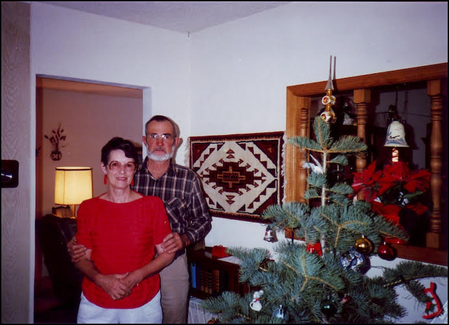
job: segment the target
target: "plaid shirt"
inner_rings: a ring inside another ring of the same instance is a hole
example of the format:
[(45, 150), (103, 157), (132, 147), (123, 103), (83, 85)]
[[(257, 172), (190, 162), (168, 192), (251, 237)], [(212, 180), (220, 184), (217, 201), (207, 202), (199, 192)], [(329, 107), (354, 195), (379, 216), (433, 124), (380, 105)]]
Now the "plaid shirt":
[(166, 173), (156, 180), (146, 168), (148, 157), (146, 157), (140, 169), (137, 170), (134, 179), (134, 185), (130, 188), (144, 195), (150, 195), (160, 197), (165, 205), (172, 230), (180, 234), (186, 234), (190, 240), (192, 244), (204, 238), (211, 229), (211, 219), (208, 206), (205, 200), (202, 187), (199, 179), (196, 173), (192, 170), (186, 167), (171, 162), (169, 167)]

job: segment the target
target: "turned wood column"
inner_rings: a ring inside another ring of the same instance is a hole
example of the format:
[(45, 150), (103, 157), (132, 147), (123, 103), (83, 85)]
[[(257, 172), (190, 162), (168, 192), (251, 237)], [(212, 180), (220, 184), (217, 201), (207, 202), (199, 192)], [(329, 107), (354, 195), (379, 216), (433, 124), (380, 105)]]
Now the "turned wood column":
[[(287, 143), (286, 148), (286, 161), (292, 162), (286, 165), (286, 191), (285, 193), (286, 201), (291, 201), (306, 202), (304, 195), (306, 188), (307, 169), (302, 167), (303, 164), (306, 160), (306, 153), (304, 153), (297, 147), (292, 144)], [(289, 138), (296, 136), (309, 137), (310, 132), (309, 127), (309, 123), (311, 103), (311, 97), (302, 97), (293, 95), (291, 92), (287, 91), (287, 106), (289, 119), (287, 119), (286, 136), (288, 141)]]
[[(368, 113), (368, 105), (371, 101), (371, 89), (355, 89), (353, 95), (354, 99), (353, 100), (357, 107), (356, 111), (357, 131), (357, 136), (362, 139), (363, 143), (367, 143), (366, 138), (366, 128)], [(356, 162), (356, 172), (362, 172), (365, 168), (367, 164), (367, 157), (366, 153), (362, 153), (359, 155), (357, 155)], [(358, 199), (362, 199), (362, 194), (361, 191), (358, 195)]]
[(430, 219), (430, 227), (429, 231), (426, 235), (426, 247), (439, 249), (441, 246), (440, 238), (441, 234), (441, 199), (442, 177), (441, 173), (442, 167), (442, 131), (441, 127), (442, 115), (442, 102), (443, 98), (442, 93), (442, 80), (431, 80), (427, 82), (427, 93), (431, 99), (431, 120), (432, 128), (430, 142), (430, 166), (431, 178), (430, 185), (433, 207)]

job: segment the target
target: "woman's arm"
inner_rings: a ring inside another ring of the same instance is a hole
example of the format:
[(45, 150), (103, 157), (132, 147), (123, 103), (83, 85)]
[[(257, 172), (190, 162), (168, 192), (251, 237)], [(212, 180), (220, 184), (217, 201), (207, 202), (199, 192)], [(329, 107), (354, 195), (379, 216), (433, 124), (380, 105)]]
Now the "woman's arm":
[(103, 289), (108, 295), (115, 300), (121, 299), (129, 295), (130, 291), (127, 285), (120, 280), (128, 275), (128, 273), (122, 274), (117, 274), (105, 275), (100, 273), (90, 258), (91, 256), (92, 249), (87, 249), (85, 255), (82, 256), (79, 261), (75, 263), (75, 266), (83, 272), (87, 278)]
[(169, 253), (162, 248), (162, 244), (158, 244), (160, 245), (156, 245), (157, 255), (154, 259), (142, 267), (131, 272), (125, 277), (121, 278), (121, 282), (126, 283), (129, 293), (136, 286), (145, 279), (155, 274), (160, 272), (163, 268), (169, 265), (174, 259), (175, 253)]

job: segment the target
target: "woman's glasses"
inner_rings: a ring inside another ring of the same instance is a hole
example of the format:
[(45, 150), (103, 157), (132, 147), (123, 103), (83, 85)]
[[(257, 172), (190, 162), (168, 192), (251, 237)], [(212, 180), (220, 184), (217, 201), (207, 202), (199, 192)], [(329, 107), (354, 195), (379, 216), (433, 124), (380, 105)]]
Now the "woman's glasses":
[(108, 165), (110, 170), (115, 171), (117, 171), (121, 170), (122, 166), (123, 166), (126, 172), (132, 172), (136, 170), (136, 164), (133, 162), (128, 162), (123, 165), (120, 162), (116, 161), (111, 161)]

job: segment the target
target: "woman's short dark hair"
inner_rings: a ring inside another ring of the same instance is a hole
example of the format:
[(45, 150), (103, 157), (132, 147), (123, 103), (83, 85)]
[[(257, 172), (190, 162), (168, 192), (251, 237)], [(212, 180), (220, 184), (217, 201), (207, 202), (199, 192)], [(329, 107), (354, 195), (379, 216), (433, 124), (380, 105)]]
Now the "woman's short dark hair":
[(111, 151), (116, 150), (122, 150), (127, 158), (132, 158), (136, 164), (138, 161), (138, 154), (136, 149), (134, 145), (131, 141), (124, 139), (120, 137), (114, 137), (101, 149), (101, 162), (106, 166), (109, 162), (109, 158)]

